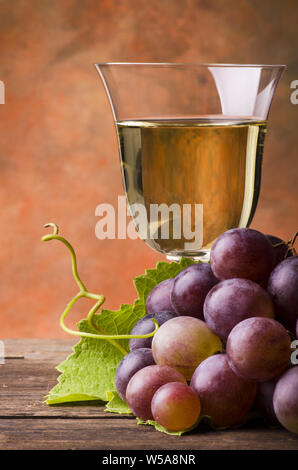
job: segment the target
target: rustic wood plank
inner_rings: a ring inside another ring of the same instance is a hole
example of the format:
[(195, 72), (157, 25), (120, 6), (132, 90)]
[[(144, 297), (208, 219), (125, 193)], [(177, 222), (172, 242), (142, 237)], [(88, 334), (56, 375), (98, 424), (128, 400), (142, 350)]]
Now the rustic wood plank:
[(83, 402), (79, 404), (67, 404), (51, 406), (44, 403), (44, 397), (57, 382), (57, 378), (60, 373), (54, 368), (57, 364), (66, 357), (64, 352), (55, 353), (51, 360), (45, 360), (43, 355), (46, 351), (42, 351), (41, 358), (38, 360), (35, 355), (32, 357), (26, 353), (24, 360), (7, 359), (4, 365), (0, 365), (0, 417), (59, 417), (72, 418), (87, 417), (91, 418), (98, 417), (119, 417), (118, 415), (104, 412), (104, 403), (99, 401)]
[(51, 418), (56, 417), (73, 418), (86, 417), (90, 418), (99, 417), (119, 417), (114, 414), (104, 412), (104, 403), (97, 401), (72, 405), (67, 404), (50, 406), (44, 403), (44, 397), (57, 382), (58, 372), (54, 367), (66, 358), (72, 351), (72, 346), (79, 340), (71, 338), (70, 340), (53, 339), (45, 340), (30, 340), (26, 339), (10, 340), (5, 340), (5, 364), (0, 366), (0, 417), (34, 417)]
[(78, 342), (78, 338), (71, 337), (66, 339), (4, 339), (4, 354), (5, 358), (29, 358), (33, 360), (47, 359), (56, 360), (57, 357), (60, 362), (72, 352), (72, 346)]
[(218, 432), (206, 431), (195, 432), (180, 437), (161, 434), (146, 426), (137, 426), (134, 420), (111, 419), (57, 419), (0, 419), (0, 444), (2, 449), (47, 449), (51, 450), (72, 449), (143, 449), (171, 449), (175, 450), (184, 449), (218, 449), (237, 449), (241, 450), (248, 449), (287, 449), (297, 450), (297, 438), (293, 435), (282, 430), (258, 430), (257, 439), (255, 429), (242, 429), (231, 431)]

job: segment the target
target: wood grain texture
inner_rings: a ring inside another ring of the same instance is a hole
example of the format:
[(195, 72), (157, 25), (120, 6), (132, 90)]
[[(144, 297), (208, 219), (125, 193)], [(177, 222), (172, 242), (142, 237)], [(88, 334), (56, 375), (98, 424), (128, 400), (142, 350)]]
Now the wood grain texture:
[(105, 418), (85, 419), (55, 419), (0, 419), (0, 439), (1, 447), (7, 449), (47, 449), (51, 450), (86, 449), (90, 450), (97, 449), (170, 449), (176, 450), (191, 449), (209, 449), (213, 450), (234, 449), (288, 449), (297, 450), (297, 438), (282, 430), (257, 430), (253, 429), (222, 432), (202, 431), (179, 437), (162, 434), (146, 426), (137, 426), (135, 421), (122, 418), (113, 419)]
[[(23, 339), (25, 340), (5, 340), (5, 356), (6, 360), (5, 365), (0, 368), (0, 395), (1, 399), (0, 410), (0, 417), (42, 417), (46, 418), (61, 417), (68, 418), (86, 417), (90, 418), (107, 416), (104, 410), (103, 402), (98, 401), (84, 402), (82, 404), (49, 406), (44, 403), (44, 397), (51, 389), (56, 384), (59, 373), (55, 367), (69, 355), (72, 351), (71, 347), (77, 340), (48, 340), (44, 341)], [(18, 359), (11, 359), (13, 357)]]
[[(280, 428), (270, 429), (265, 427), (259, 422), (252, 422), (243, 428), (221, 432), (214, 432), (203, 426), (189, 434), (180, 437), (161, 434), (148, 426), (137, 426), (135, 419), (131, 416), (121, 416), (110, 413), (105, 413), (103, 404), (99, 402), (71, 405), (47, 406), (42, 399), (56, 382), (58, 373), (54, 367), (71, 352), (71, 347), (74, 341), (52, 340), (5, 340), (6, 363), (0, 366), (0, 449), (14, 450), (19, 449), (33, 450), (38, 449), (60, 450), (75, 449), (171, 449), (175, 450), (184, 449), (281, 449), (298, 450), (298, 437)], [(16, 360), (11, 358), (19, 356)]]

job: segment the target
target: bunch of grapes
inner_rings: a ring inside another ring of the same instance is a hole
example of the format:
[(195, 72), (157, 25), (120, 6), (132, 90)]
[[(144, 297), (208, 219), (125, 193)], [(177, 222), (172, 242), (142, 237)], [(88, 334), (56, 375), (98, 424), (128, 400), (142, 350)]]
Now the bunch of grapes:
[(146, 303), (147, 315), (137, 322), (132, 331), (131, 335), (144, 335), (154, 330), (153, 318), (160, 325), (153, 338), (131, 338), (130, 351), (119, 364), (116, 374), (116, 387), (121, 398), (126, 401), (134, 414), (144, 420), (154, 420), (169, 431), (179, 431), (193, 428), (201, 416), (208, 416), (216, 427), (226, 427), (241, 423), (251, 408), (256, 405), (267, 418), (280, 423), (288, 430), (298, 434), (298, 367), (291, 364), (291, 338), (298, 337), (298, 258), (294, 249), (278, 238), (248, 228), (241, 228), (226, 231), (213, 244), (210, 256), (210, 263), (196, 263), (183, 270), (174, 278), (161, 282), (148, 295)]

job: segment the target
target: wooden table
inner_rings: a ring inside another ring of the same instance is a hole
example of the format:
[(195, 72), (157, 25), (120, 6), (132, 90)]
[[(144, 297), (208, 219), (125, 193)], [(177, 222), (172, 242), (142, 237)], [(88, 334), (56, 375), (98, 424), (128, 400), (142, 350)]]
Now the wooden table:
[(63, 405), (49, 406), (43, 403), (43, 398), (56, 382), (58, 374), (54, 367), (70, 353), (73, 340), (35, 340), (5, 340), (5, 364), (0, 365), (0, 449), (14, 450), (19, 449), (39, 450), (96, 449), (161, 449), (165, 450), (194, 449), (264, 449), (268, 450), (277, 449), (298, 450), (298, 437), (281, 428), (275, 429), (266, 428), (258, 422), (241, 429), (216, 432), (204, 428), (180, 437), (162, 434), (147, 426), (137, 426), (134, 418), (104, 412), (104, 407), (99, 403), (84, 405)]

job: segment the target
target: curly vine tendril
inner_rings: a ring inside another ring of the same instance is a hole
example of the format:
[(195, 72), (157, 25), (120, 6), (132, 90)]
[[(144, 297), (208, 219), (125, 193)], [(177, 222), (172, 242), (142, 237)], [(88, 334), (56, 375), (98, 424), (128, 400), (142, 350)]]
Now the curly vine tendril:
[[(129, 352), (116, 340), (122, 339), (139, 338), (148, 338), (153, 336), (157, 330), (159, 326), (155, 319), (151, 319), (155, 325), (154, 331), (150, 333), (142, 335), (108, 335), (94, 323), (93, 319), (94, 315), (105, 301), (105, 297), (102, 295), (96, 294), (89, 292), (81, 280), (78, 273), (77, 267), (76, 254), (71, 244), (64, 238), (58, 235), (59, 229), (57, 225), (53, 223), (48, 223), (43, 226), (46, 227), (53, 227), (53, 233), (42, 237), (41, 241), (57, 240), (61, 241), (68, 249), (70, 253), (72, 261), (72, 270), (73, 276), (80, 290), (71, 300), (66, 307), (60, 318), (60, 327), (66, 332), (72, 335), (83, 337), (98, 339), (105, 339), (115, 346), (124, 356)], [(87, 317), (87, 321), (90, 328), (100, 333), (101, 334), (76, 331), (69, 328), (64, 323), (65, 319), (71, 308), (77, 301), (83, 297), (89, 299), (96, 300), (96, 302), (89, 312)]]

